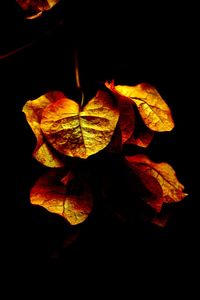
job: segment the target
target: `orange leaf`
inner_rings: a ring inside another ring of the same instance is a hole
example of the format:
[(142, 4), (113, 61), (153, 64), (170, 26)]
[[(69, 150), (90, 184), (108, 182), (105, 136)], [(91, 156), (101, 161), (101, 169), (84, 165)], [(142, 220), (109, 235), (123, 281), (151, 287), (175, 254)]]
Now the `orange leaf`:
[(118, 124), (120, 128), (121, 132), (122, 144), (124, 144), (131, 136), (134, 130), (135, 124), (135, 114), (133, 108), (132, 102), (129, 98), (121, 96), (120, 94), (115, 91), (114, 83), (113, 81), (110, 83), (106, 82), (105, 84), (107, 88), (111, 90), (115, 95), (117, 99), (120, 113)]
[(130, 157), (126, 156), (127, 161), (128, 161), (133, 169), (136, 168), (139, 170), (139, 177), (143, 179), (144, 181), (146, 176), (150, 176), (157, 180), (157, 181), (160, 185), (162, 189), (163, 194), (162, 197), (163, 202), (168, 203), (181, 201), (186, 195), (188, 195), (183, 192), (184, 187), (178, 180), (176, 176), (176, 174), (172, 167), (169, 164), (165, 163), (155, 163), (150, 160), (147, 156), (143, 155), (136, 155)]
[(32, 14), (26, 18), (30, 19), (36, 18), (39, 16), (40, 16), (43, 11), (45, 11), (49, 10), (60, 1), (58, 0), (16, 0), (16, 2), (20, 5), (22, 9), (28, 12), (28, 14)]
[[(134, 174), (136, 174), (140, 180), (146, 190), (149, 192), (148, 195), (144, 196), (144, 198), (145, 202), (153, 208), (156, 212), (160, 212), (163, 204), (163, 192), (161, 187), (158, 181), (153, 177), (149, 174), (143, 172), (138, 164), (132, 164), (132, 162), (131, 161), (131, 166), (133, 169)], [(130, 162), (128, 158), (126, 156), (126, 159)]]
[(119, 118), (119, 112), (114, 98), (108, 93), (100, 90), (97, 93), (95, 97), (88, 102), (86, 106), (81, 109), (79, 105), (76, 102), (65, 97), (61, 97), (58, 101), (52, 103), (45, 108), (42, 114), (41, 124), (41, 128), (47, 140), (56, 150), (65, 155), (76, 157), (85, 158), (98, 152), (106, 147), (110, 142)]
[(86, 182), (82, 173), (77, 177), (70, 175), (67, 182), (65, 175), (65, 185), (62, 181), (62, 173), (56, 171), (58, 170), (52, 170), (40, 178), (39, 179), (34, 186), (31, 191), (30, 198), (32, 204), (42, 206), (52, 213), (56, 213), (66, 218), (71, 225), (76, 225), (85, 221), (85, 220), (91, 212), (93, 203), (91, 191), (88, 183)]
[(34, 158), (44, 165), (48, 167), (56, 168), (59, 167), (63, 167), (64, 163), (62, 159), (58, 158), (53, 152), (50, 147), (46, 142), (43, 136), (42, 129), (41, 131), (40, 125), (43, 109), (51, 103), (59, 99), (64, 97), (64, 95), (60, 92), (50, 92), (32, 101), (27, 101), (23, 108), (23, 112), (25, 113), (27, 121), (29, 124), (35, 135), (37, 140), (37, 144), (35, 149), (33, 153)]
[(152, 130), (161, 132), (164, 131), (169, 131), (173, 129), (174, 123), (172, 117), (171, 112), (168, 106), (156, 90), (155, 88), (148, 84), (143, 83), (135, 86), (124, 86), (118, 85), (111, 89), (117, 91), (121, 95), (130, 99), (134, 102), (137, 107), (140, 114), (146, 126)]
[(154, 132), (153, 131), (149, 129), (145, 126), (145, 129), (143, 131), (139, 131), (136, 129), (132, 135), (126, 142), (125, 144), (133, 144), (144, 148), (148, 147), (152, 140), (154, 136)]

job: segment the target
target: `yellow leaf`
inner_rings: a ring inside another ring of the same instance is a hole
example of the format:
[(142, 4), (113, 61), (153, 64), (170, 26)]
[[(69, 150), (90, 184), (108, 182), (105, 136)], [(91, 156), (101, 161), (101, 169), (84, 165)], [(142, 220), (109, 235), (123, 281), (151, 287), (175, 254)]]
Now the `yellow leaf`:
[(121, 132), (122, 145), (123, 144), (131, 137), (135, 127), (135, 114), (133, 108), (132, 102), (129, 98), (121, 96), (120, 94), (115, 91), (114, 82), (113, 80), (111, 83), (106, 82), (105, 84), (107, 88), (111, 90), (115, 95), (117, 99), (120, 113), (118, 124), (120, 128)]
[(171, 112), (168, 106), (162, 98), (155, 88), (148, 84), (140, 84), (135, 86), (123, 86), (119, 85), (115, 86), (115, 90), (121, 95), (130, 99), (134, 102), (137, 107), (140, 114), (146, 126), (152, 130), (161, 132), (166, 131), (170, 131), (174, 128), (174, 123), (172, 117)]
[(61, 183), (57, 177), (58, 174), (54, 171), (56, 170), (51, 170), (46, 174), (39, 178), (36, 182), (33, 188), (31, 189), (30, 198), (32, 204), (37, 205), (43, 206), (45, 208), (49, 211), (61, 215), (63, 214), (63, 204), (65, 200), (66, 189), (63, 183), (62, 185)]
[(23, 111), (25, 114), (27, 121), (29, 124), (35, 135), (37, 140), (37, 144), (35, 149), (33, 153), (34, 158), (44, 165), (48, 167), (50, 167), (55, 168), (64, 166), (64, 164), (63, 160), (57, 157), (53, 152), (50, 147), (46, 142), (43, 135), (40, 125), (43, 110), (47, 106), (53, 102), (58, 100), (59, 99), (64, 97), (64, 95), (60, 92), (51, 92), (42, 96), (35, 100), (31, 101), (27, 101), (23, 108)]
[(80, 173), (77, 177), (70, 175), (67, 182), (65, 175), (65, 185), (62, 181), (63, 172), (59, 172), (56, 170), (52, 170), (37, 180), (31, 191), (30, 196), (31, 203), (35, 205), (39, 205), (44, 207), (50, 212), (58, 214), (62, 216), (72, 225), (76, 225), (84, 222), (90, 213), (92, 209), (93, 203), (91, 191), (90, 187), (83, 173)]
[(119, 112), (114, 98), (108, 93), (104, 91), (98, 91), (95, 97), (88, 102), (86, 106), (81, 109), (79, 105), (74, 101), (64, 97), (46, 107), (43, 112), (40, 126), (47, 140), (56, 150), (65, 155), (75, 157), (85, 158), (98, 152), (106, 147), (110, 142), (119, 118)]
[(69, 178), (70, 178), (69, 184), (66, 185), (66, 197), (64, 203), (64, 209), (63, 214), (65, 218), (69, 221), (71, 225), (74, 225), (79, 224), (85, 221), (90, 213), (92, 209), (93, 205), (93, 199), (91, 190), (88, 178), (86, 173), (79, 170), (77, 174), (74, 174), (74, 177), (70, 176)]
[(150, 176), (157, 180), (157, 181), (160, 185), (162, 189), (163, 194), (162, 197), (163, 202), (168, 203), (181, 201), (187, 194), (183, 193), (184, 187), (178, 180), (176, 176), (176, 174), (174, 170), (169, 164), (165, 163), (155, 163), (150, 160), (147, 156), (141, 154), (141, 155), (130, 156), (130, 157), (126, 156), (126, 158), (130, 165), (133, 169), (133, 171), (135, 167), (139, 172), (139, 176), (144, 180), (146, 176)]

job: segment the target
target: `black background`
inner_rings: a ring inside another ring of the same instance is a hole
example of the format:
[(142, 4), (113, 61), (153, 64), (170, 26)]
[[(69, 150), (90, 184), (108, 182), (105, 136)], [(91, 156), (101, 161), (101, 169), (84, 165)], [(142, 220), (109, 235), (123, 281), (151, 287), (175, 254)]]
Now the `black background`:
[[(9, 167), (7, 179), (14, 190), (14, 196), (10, 196), (12, 190), (7, 190), (8, 204), (12, 203), (13, 214), (8, 223), (12, 224), (10, 236), (12, 257), (17, 265), (12, 271), (18, 276), (23, 265), (28, 278), (36, 270), (38, 277), (47, 269), (52, 278), (65, 274), (62, 278), (71, 281), (83, 280), (87, 272), (88, 283), (103, 271), (101, 282), (102, 286), (110, 286), (114, 279), (114, 290), (124, 280), (129, 287), (138, 282), (143, 283), (154, 282), (155, 286), (166, 283), (167, 278), (172, 286), (179, 280), (186, 283), (197, 261), (196, 248), (198, 237), (196, 233), (195, 199), (192, 191), (195, 141), (192, 137), (195, 126), (194, 122), (195, 82), (197, 64), (195, 26), (195, 8), (165, 4), (149, 4), (124, 1), (120, 4), (96, 3), (72, 3), (64, 0), (38, 20), (24, 20), (24, 14), (14, 1), (7, 1), (1, 9), (1, 49), (0, 72), (3, 94), (2, 107), (9, 116), (9, 130), (6, 125), (3, 132), (6, 136)], [(155, 86), (171, 108), (176, 126), (171, 133), (158, 134), (147, 152), (153, 160), (169, 162), (175, 169), (180, 180), (185, 186), (189, 196), (177, 205), (173, 215), (167, 227), (162, 229), (150, 224), (122, 224), (103, 212), (93, 215), (82, 227), (80, 239), (68, 248), (64, 248), (63, 244), (69, 228), (64, 221), (41, 208), (30, 206), (28, 195), (30, 188), (36, 179), (43, 171), (43, 167), (33, 160), (31, 155), (35, 142), (33, 135), (21, 111), (23, 106), (28, 99), (33, 99), (50, 90), (61, 90), (73, 96), (75, 83), (74, 74), (74, 48), (78, 50), (81, 81), (84, 86), (93, 86), (94, 82), (114, 79), (119, 84), (134, 85), (141, 82), (147, 82)], [(5, 54), (22, 47), (24, 48), (11, 55)], [(137, 275), (137, 282), (132, 279)]]

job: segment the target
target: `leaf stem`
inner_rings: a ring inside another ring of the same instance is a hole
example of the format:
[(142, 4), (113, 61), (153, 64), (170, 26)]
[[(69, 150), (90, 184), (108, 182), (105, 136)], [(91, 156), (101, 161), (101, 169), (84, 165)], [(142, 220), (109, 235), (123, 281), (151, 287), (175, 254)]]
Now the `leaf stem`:
[(6, 53), (0, 54), (0, 61), (7, 58), (12, 57), (14, 55), (24, 51), (27, 49), (31, 48), (33, 45), (43, 40), (44, 37), (49, 35), (51, 34), (65, 23), (63, 22), (65, 21), (61, 20), (57, 23), (56, 23), (54, 27), (44, 31), (39, 36), (35, 38), (31, 41), (25, 44), (20, 47), (10, 51)]
[(80, 80), (79, 69), (78, 65), (78, 61), (77, 50), (75, 50), (75, 71), (76, 85), (78, 89), (81, 89)]
[(81, 97), (82, 95), (81, 100), (81, 108), (83, 106), (84, 102), (84, 94), (82, 90), (81, 91)]
[(5, 53), (1, 55), (0, 56), (0, 60), (2, 60), (15, 54), (17, 54), (17, 53), (22, 51), (32, 46), (35, 42), (35, 40), (32, 41), (16, 49), (12, 50), (9, 52)]
[(81, 106), (83, 106), (84, 102), (84, 94), (82, 90), (80, 80), (80, 76), (78, 62), (78, 58), (77, 49), (75, 49), (75, 72), (76, 86), (79, 91), (80, 91), (81, 95)]

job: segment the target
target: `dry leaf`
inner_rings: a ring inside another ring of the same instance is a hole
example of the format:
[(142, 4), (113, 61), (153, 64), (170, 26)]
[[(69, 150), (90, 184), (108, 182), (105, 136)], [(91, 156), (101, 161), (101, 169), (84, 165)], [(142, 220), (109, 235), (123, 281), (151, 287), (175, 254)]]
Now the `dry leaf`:
[(32, 204), (42, 206), (51, 212), (56, 213), (60, 215), (63, 215), (63, 206), (65, 199), (66, 189), (65, 185), (60, 182), (60, 173), (58, 176), (58, 174), (55, 170), (51, 170), (46, 174), (39, 178), (36, 182), (33, 188), (31, 189), (30, 198)]
[(127, 140), (125, 144), (131, 144), (139, 146), (144, 148), (148, 147), (152, 140), (154, 136), (154, 132), (145, 126), (146, 127), (143, 131), (137, 130), (137, 126), (136, 129), (133, 133), (131, 137)]
[(16, 2), (20, 5), (22, 9), (30, 14), (30, 15), (28, 18), (32, 19), (37, 17), (41, 15), (43, 11), (45, 11), (49, 10), (60, 1), (58, 0), (16, 0)]
[(32, 204), (42, 206), (52, 213), (56, 213), (66, 218), (68, 222), (72, 225), (76, 225), (85, 221), (85, 220), (91, 212), (93, 203), (92, 196), (89, 184), (81, 172), (76, 178), (75, 174), (68, 176), (68, 182), (65, 175), (65, 185), (62, 181), (63, 174), (55, 170), (51, 170), (37, 181), (31, 191), (30, 198)]
[(133, 108), (132, 102), (129, 98), (121, 96), (118, 92), (115, 91), (114, 82), (113, 80), (111, 83), (106, 82), (105, 84), (107, 88), (111, 90), (115, 95), (117, 99), (120, 113), (118, 124), (120, 128), (121, 132), (121, 134), (122, 144), (123, 144), (130, 138), (133, 133), (135, 125), (135, 114)]
[(114, 98), (108, 93), (104, 91), (98, 91), (95, 97), (88, 102), (86, 106), (81, 109), (79, 105), (74, 101), (64, 97), (46, 107), (43, 112), (40, 126), (46, 138), (49, 142), (56, 150), (65, 155), (75, 157), (86, 158), (91, 155), (96, 153), (105, 148), (110, 142), (119, 118), (119, 112)]
[[(131, 166), (135, 175), (139, 178), (142, 184), (143, 191), (142, 192), (144, 193), (143, 197), (145, 202), (153, 208), (156, 212), (160, 212), (163, 204), (163, 193), (162, 188), (156, 178), (155, 178), (149, 174), (145, 173), (145, 175), (142, 169), (141, 171), (140, 165), (136, 164), (132, 164), (132, 162), (131, 161)], [(145, 190), (149, 191), (148, 192), (146, 195)], [(129, 161), (127, 158), (127, 157), (125, 158)]]
[(135, 86), (124, 86), (118, 85), (113, 88), (111, 90), (117, 92), (121, 95), (130, 99), (134, 102), (137, 107), (140, 114), (146, 126), (153, 131), (157, 131), (161, 132), (166, 131), (170, 131), (174, 128), (174, 123), (172, 117), (171, 112), (168, 106), (162, 98), (155, 88), (148, 84), (143, 83)]
[[(178, 180), (176, 176), (176, 174), (174, 170), (169, 164), (165, 163), (155, 163), (150, 160), (147, 156), (143, 155), (136, 155), (134, 156), (129, 156), (131, 157), (126, 156), (126, 158), (130, 165), (133, 169), (133, 171), (135, 167), (137, 171), (140, 178), (143, 182), (146, 180), (145, 178), (150, 176), (155, 179), (158, 182), (162, 189), (162, 197), (161, 201), (168, 203), (181, 201), (187, 194), (183, 193), (184, 187)], [(147, 185), (150, 187), (151, 183)]]
[(45, 166), (55, 168), (64, 166), (64, 164), (63, 160), (57, 157), (53, 152), (50, 147), (45, 140), (41, 129), (40, 125), (43, 109), (53, 102), (56, 101), (61, 98), (66, 97), (60, 92), (51, 92), (42, 96), (35, 100), (31, 101), (27, 101), (23, 108), (23, 112), (25, 113), (27, 121), (29, 124), (35, 135), (37, 140), (37, 144), (35, 149), (33, 153), (34, 158)]

